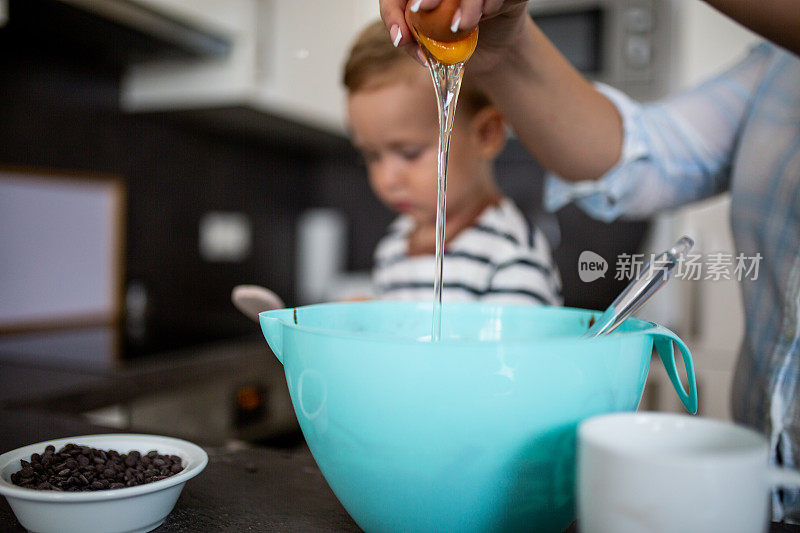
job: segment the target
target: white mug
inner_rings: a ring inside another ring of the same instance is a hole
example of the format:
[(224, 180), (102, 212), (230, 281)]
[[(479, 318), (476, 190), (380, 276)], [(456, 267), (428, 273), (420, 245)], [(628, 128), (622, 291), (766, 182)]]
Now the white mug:
[(766, 438), (751, 429), (714, 419), (675, 414), (642, 412), (602, 415), (583, 421), (578, 428), (577, 496), (579, 532), (584, 533), (712, 533), (765, 532), (769, 524), (769, 492), (772, 487), (800, 487), (800, 472), (768, 466), (769, 448)]

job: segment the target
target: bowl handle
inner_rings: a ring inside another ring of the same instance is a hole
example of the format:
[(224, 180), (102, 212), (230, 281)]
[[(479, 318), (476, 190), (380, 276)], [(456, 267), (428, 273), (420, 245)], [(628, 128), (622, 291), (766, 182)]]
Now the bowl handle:
[(280, 313), (287, 310), (279, 310), (277, 311), (268, 311), (259, 313), (259, 320), (263, 335), (277, 359), (283, 364), (283, 337), (284, 325)]
[[(662, 326), (657, 326), (650, 334), (653, 336), (654, 346), (683, 405), (691, 414), (696, 414), (698, 407), (698, 399), (694, 368), (690, 352), (684, 342), (673, 332)], [(689, 390), (688, 394), (681, 382), (676, 366), (674, 354), (673, 341), (678, 347), (683, 359), (684, 366), (686, 371)]]

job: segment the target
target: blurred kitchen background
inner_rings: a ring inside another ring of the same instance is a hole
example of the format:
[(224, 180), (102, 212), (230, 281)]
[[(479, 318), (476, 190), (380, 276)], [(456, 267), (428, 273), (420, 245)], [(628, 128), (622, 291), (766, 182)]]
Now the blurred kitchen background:
[[(371, 194), (363, 165), (346, 138), (339, 70), (350, 43), (360, 28), (377, 16), (377, 0), (0, 0), (0, 132), (0, 360), (12, 364), (67, 369), (76, 375), (133, 368), (143, 361), (180, 359), (189, 373), (194, 359), (221, 353), (267, 353), (257, 327), (231, 306), (230, 290), (239, 283), (264, 284), (293, 306), (366, 293), (373, 248), (393, 216)], [(701, 80), (742, 57), (756, 37), (696, 0), (533, 0), (529, 11), (568, 58), (590, 78), (612, 84), (643, 100), (656, 99)], [(552, 215), (541, 210), (542, 168), (512, 139), (496, 166), (501, 186), (549, 237), (561, 270), (566, 305), (602, 309), (627, 283), (613, 278), (618, 254), (661, 251), (683, 232), (694, 236), (700, 252), (734, 251), (727, 227), (728, 199), (723, 196), (650, 222), (599, 223), (570, 206)], [(694, 351), (701, 391), (701, 413), (727, 418), (727, 393), (742, 322), (736, 281), (673, 282), (642, 314), (675, 329)], [(276, 380), (239, 361), (233, 388), (195, 387), (193, 401), (262, 406), (282, 381), (279, 367)], [(678, 406), (660, 368), (654, 364), (643, 407), (670, 410)], [(583, 250), (595, 251), (610, 263), (607, 277), (586, 284), (578, 278), (578, 257)], [(129, 424), (132, 410), (95, 399), (83, 406), (108, 423)], [(173, 400), (163, 397), (148, 404), (155, 410)]]

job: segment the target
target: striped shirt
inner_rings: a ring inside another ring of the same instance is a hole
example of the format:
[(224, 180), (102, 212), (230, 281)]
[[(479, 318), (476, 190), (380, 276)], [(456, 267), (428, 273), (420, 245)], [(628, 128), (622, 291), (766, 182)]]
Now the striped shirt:
[[(756, 279), (744, 279), (741, 284), (745, 314), (745, 331), (732, 388), (733, 418), (762, 432), (772, 441), (772, 462), (800, 467), (800, 57), (767, 43), (759, 45), (738, 65), (701, 85), (662, 102), (641, 105), (608, 87), (599, 87), (615, 104), (623, 118), (624, 132), (623, 154), (619, 163), (597, 182), (570, 184), (551, 177), (546, 186), (546, 203), (552, 210), (574, 199), (592, 215), (608, 221), (619, 216), (645, 217), (663, 209), (688, 203), (726, 190), (731, 192), (731, 222), (737, 252), (749, 258), (761, 253), (760, 269)], [(773, 519), (800, 522), (800, 490), (787, 490), (773, 493)]]
[[(443, 301), (477, 300), (496, 303), (561, 305), (560, 275), (551, 257), (549, 245), (542, 232), (528, 222), (511, 200), (505, 198), (496, 206), (487, 207), (472, 226), (462, 230), (446, 245), (443, 263)], [(373, 279), (378, 299), (433, 301), (434, 293), (435, 255), (408, 255), (408, 238), (415, 225), (410, 217), (403, 215), (394, 221), (376, 249)]]

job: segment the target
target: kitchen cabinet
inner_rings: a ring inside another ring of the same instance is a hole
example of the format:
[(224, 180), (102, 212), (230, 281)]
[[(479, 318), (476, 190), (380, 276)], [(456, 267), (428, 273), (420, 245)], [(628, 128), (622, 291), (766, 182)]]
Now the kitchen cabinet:
[[(200, 0), (196, 3), (185, 0), (133, 0), (119, 1), (97, 0), (60, 0), (56, 2), (32, 2), (38, 12), (36, 17), (44, 21), (57, 20), (74, 31), (74, 35), (82, 35), (77, 40), (85, 46), (121, 49), (116, 54), (106, 53), (108, 57), (125, 64), (167, 57), (197, 58), (208, 57), (221, 57), (228, 54), (230, 47), (227, 36), (236, 31), (235, 9), (215, 14), (211, 9), (216, 6), (218, 12), (220, 3), (212, 0)], [(61, 33), (60, 26), (54, 32)]]
[(231, 51), (225, 57), (190, 60), (166, 60), (130, 65), (123, 79), (121, 101), (123, 108), (131, 112), (243, 107), (334, 133), (343, 133), (343, 89), (340, 83), (342, 63), (356, 34), (368, 22), (378, 17), (378, 3), (374, 0), (338, 0), (334, 2), (321, 2), (317, 0), (242, 0), (190, 2), (183, 0), (139, 0), (201, 24), (212, 24), (232, 41)]
[(228, 0), (224, 2), (217, 0), (129, 0), (134, 4), (177, 20), (189, 25), (208, 30), (213, 33), (220, 33), (232, 35), (238, 31), (241, 25), (241, 10), (247, 2), (240, 0)]

